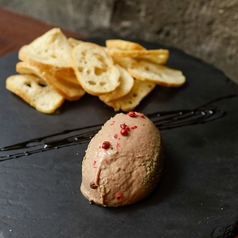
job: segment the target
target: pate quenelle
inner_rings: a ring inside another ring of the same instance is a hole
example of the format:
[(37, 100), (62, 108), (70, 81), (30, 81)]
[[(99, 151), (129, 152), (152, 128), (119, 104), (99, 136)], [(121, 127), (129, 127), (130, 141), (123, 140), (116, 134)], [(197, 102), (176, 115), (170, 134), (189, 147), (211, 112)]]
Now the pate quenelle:
[(82, 178), (81, 191), (86, 198), (92, 203), (110, 207), (123, 206), (135, 203), (141, 200), (150, 194), (157, 184), (161, 174), (163, 161), (162, 160), (162, 149), (160, 133), (153, 123), (143, 114), (136, 112), (130, 112), (126, 114), (119, 113), (106, 122), (98, 133), (93, 137), (88, 146), (82, 165)]

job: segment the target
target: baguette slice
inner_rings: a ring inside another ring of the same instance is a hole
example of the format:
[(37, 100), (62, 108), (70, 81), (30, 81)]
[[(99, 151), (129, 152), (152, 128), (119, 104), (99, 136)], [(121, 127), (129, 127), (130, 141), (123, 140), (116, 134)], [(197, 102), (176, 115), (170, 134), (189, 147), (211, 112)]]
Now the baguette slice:
[(71, 72), (63, 70), (50, 70), (52, 69), (49, 70), (52, 75), (53, 76), (59, 80), (60, 81), (65, 82), (65, 83), (76, 87), (76, 88), (80, 86), (81, 87), (73, 70), (72, 72)]
[(133, 86), (134, 82), (134, 81), (133, 77), (129, 74), (127, 70), (122, 67), (118, 65), (116, 65), (118, 68), (120, 72), (120, 85), (113, 91), (107, 94), (106, 94), (99, 96), (100, 100), (105, 101), (103, 102), (108, 102), (110, 101), (115, 100), (124, 96), (130, 92)]
[(59, 94), (50, 86), (45, 83), (42, 79), (34, 75), (13, 75), (9, 77), (8, 77), (6, 81), (6, 88), (20, 97), (30, 105), (35, 108), (39, 111), (48, 114), (52, 113), (63, 104), (64, 100), (64, 98)]
[(69, 36), (68, 41), (72, 47), (74, 47), (83, 42), (83, 41), (70, 37)]
[(119, 111), (121, 110), (125, 112), (133, 110), (138, 106), (143, 99), (144, 98), (155, 88), (156, 84), (149, 82), (145, 81), (141, 81), (136, 79), (134, 80), (134, 84), (131, 90), (128, 94), (123, 97), (113, 101), (107, 102), (105, 102), (106, 104), (114, 109), (114, 111)]
[(133, 65), (133, 67), (128, 69), (128, 72), (135, 78), (139, 80), (152, 82), (162, 86), (171, 87), (177, 87), (182, 85), (185, 83), (186, 79), (182, 72), (181, 71), (164, 66), (145, 61), (141, 61), (136, 64)]
[(144, 50), (129, 50), (111, 49), (109, 47), (108, 51), (110, 55), (114, 58), (121, 57), (131, 57), (133, 58), (142, 60), (143, 59), (159, 64), (165, 64), (167, 61), (169, 57), (169, 51), (165, 49)]
[(114, 90), (119, 86), (120, 82), (120, 73), (117, 67), (115, 66), (111, 57), (104, 48), (100, 46), (93, 43), (84, 42), (73, 48), (72, 57), (73, 67), (78, 80), (80, 84), (84, 89), (87, 93), (97, 96), (103, 94), (108, 93)]
[(63, 97), (68, 101), (72, 101), (80, 99), (85, 93), (85, 92), (80, 85), (81, 84), (75, 85), (65, 81), (60, 78), (57, 78), (52, 75), (51, 71), (33, 66), (28, 63), (24, 62), (18, 62), (16, 66), (16, 71), (21, 74), (32, 74), (36, 75), (41, 78), (49, 84), (56, 91)]
[(29, 62), (33, 65), (33, 64), (38, 67), (53, 68), (57, 69), (62, 68), (66, 70), (72, 71), (71, 63), (71, 59), (72, 47), (66, 37), (59, 28), (53, 28), (31, 42), (31, 43), (20, 48), (18, 56), (20, 60), (24, 61)]
[(143, 46), (135, 42), (128, 41), (119, 39), (108, 39), (110, 40), (106, 40), (106, 47), (109, 48), (115, 48), (125, 50), (146, 50)]
[[(66, 84), (68, 83), (77, 87), (80, 85), (73, 70), (66, 70), (63, 68), (56, 68), (58, 69), (48, 67), (44, 67), (44, 65), (37, 64), (32, 63), (32, 61), (24, 61), (22, 62), (18, 62), (16, 65), (16, 71), (20, 73), (26, 73), (30, 70), (31, 72), (33, 68), (34, 69), (40, 72), (45, 71), (49, 71), (53, 76), (61, 81), (65, 82)], [(32, 68), (31, 71), (30, 68)], [(37, 74), (36, 71), (35, 74)], [(39, 77), (41, 77), (40, 74)], [(31, 73), (30, 71), (29, 73)]]
[(115, 65), (116, 64), (117, 64), (126, 69), (133, 67), (133, 65), (137, 63), (137, 60), (131, 57), (112, 57)]

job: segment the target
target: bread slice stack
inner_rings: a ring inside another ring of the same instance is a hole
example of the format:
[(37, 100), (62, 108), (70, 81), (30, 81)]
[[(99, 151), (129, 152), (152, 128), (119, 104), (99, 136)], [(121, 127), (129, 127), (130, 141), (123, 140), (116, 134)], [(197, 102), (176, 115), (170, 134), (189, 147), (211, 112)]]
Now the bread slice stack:
[(106, 95), (98, 97), (103, 101), (109, 106), (113, 107), (115, 111), (127, 111), (134, 110), (145, 97), (154, 89), (156, 85), (167, 87), (177, 87), (181, 86), (185, 83), (186, 79), (182, 72), (179, 70), (173, 69), (166, 66), (165, 65), (169, 57), (169, 51), (165, 49), (160, 49), (148, 50), (138, 43), (116, 39), (106, 40), (106, 46), (109, 53), (112, 56), (114, 63), (119, 65), (126, 70), (134, 80), (134, 83), (131, 89), (127, 94), (122, 97), (108, 100)]
[[(64, 98), (65, 100), (72, 101), (80, 99), (84, 94), (85, 92), (80, 85), (77, 80), (75, 76), (75, 75), (68, 74), (67, 72), (62, 73), (58, 75), (50, 70), (45, 69), (40, 67), (38, 67), (26, 62), (18, 62), (16, 65), (16, 71), (21, 74), (31, 74), (36, 75), (45, 81), (46, 84), (50, 86)], [(75, 77), (76, 81), (70, 79), (74, 79)]]
[(62, 105), (65, 100), (70, 101), (78, 100), (86, 93), (96, 96), (107, 105), (111, 107), (116, 111), (127, 111), (135, 109), (139, 104), (154, 88), (157, 85), (169, 87), (177, 87), (183, 85), (186, 79), (181, 71), (169, 68), (165, 65), (169, 56), (169, 51), (165, 49), (160, 49), (148, 50), (138, 43), (119, 39), (110, 39), (105, 41), (105, 46), (100, 46), (94, 43), (89, 42), (66, 37), (59, 28), (53, 28), (27, 45), (22, 46), (18, 55), (20, 61), (16, 64), (16, 70), (18, 74), (10, 76), (6, 79), (6, 88), (10, 91), (16, 94), (39, 111), (45, 113), (53, 113)]
[[(79, 83), (73, 70), (71, 62), (72, 46), (70, 42), (59, 28), (53, 28), (27, 45), (24, 45), (19, 51), (18, 57), (21, 61), (16, 64), (16, 71), (21, 75), (21, 79), (25, 78), (35, 84), (36, 77), (40, 78), (36, 81), (44, 81), (44, 83), (47, 87), (48, 99), (50, 99), (50, 95), (57, 94), (64, 100), (72, 101), (80, 99), (85, 93), (85, 92)], [(38, 110), (44, 113), (52, 113), (63, 104), (54, 103), (55, 97), (45, 102), (51, 109), (44, 110), (44, 108), (34, 104), (30, 103), (29, 104)], [(24, 89), (21, 84), (16, 84), (18, 88), (11, 86), (12, 84), (8, 82), (14, 77), (19, 80), (19, 74), (7, 79), (6, 83), (9, 90), (15, 93), (17, 91), (19, 96), (23, 95)], [(35, 97), (39, 96), (37, 90)], [(32, 93), (30, 98), (34, 100)]]

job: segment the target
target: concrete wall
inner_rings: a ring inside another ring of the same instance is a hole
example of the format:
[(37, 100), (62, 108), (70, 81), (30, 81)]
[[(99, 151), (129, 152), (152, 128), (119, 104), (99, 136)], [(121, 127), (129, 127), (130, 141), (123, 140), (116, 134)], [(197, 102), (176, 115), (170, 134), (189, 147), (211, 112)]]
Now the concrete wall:
[(0, 5), (25, 14), (89, 36), (93, 37), (98, 36), (132, 38), (139, 38), (145, 40), (154, 41), (179, 48), (190, 54), (200, 58), (214, 65), (222, 70), (232, 79), (238, 83), (238, 0), (185, 0), (181, 1), (171, 0), (80, 0), (41, 0), (37, 1), (27, 0), (0, 0)]

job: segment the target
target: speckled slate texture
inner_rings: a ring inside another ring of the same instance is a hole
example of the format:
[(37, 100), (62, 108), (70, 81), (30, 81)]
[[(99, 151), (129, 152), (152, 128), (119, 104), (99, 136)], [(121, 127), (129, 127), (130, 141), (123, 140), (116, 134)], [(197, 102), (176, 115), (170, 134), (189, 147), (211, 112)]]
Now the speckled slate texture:
[[(90, 205), (80, 192), (79, 188), (81, 181), (81, 163), (87, 144), (68, 147), (6, 161), (0, 163), (0, 237), (8, 238), (13, 237), (21, 238), (44, 237), (69, 238), (83, 237), (87, 238), (102, 237), (144, 237), (181, 237), (185, 238), (210, 237), (213, 231), (213, 237), (220, 235), (225, 228), (235, 223), (238, 219), (238, 185), (237, 181), (238, 167), (238, 115), (237, 110), (238, 98), (234, 97), (214, 103), (228, 113), (221, 119), (208, 123), (161, 131), (165, 150), (165, 166), (161, 180), (155, 191), (145, 200), (132, 206), (117, 208), (105, 208), (94, 205)], [(6, 77), (15, 73), (15, 65), (18, 60), (16, 52), (0, 59), (0, 147), (58, 132), (67, 129), (103, 123), (114, 114), (113, 110), (104, 105), (98, 98), (88, 95), (76, 102), (67, 102), (53, 115), (44, 115), (29, 106), (19, 98), (5, 89), (5, 81)], [(237, 93), (237, 85), (233, 84), (223, 73), (213, 67), (174, 48), (169, 48), (171, 53), (168, 65), (183, 71), (187, 78), (187, 82), (182, 88), (165, 88), (157, 86), (155, 90), (138, 106), (137, 110), (146, 114), (151, 112), (185, 109), (192, 109), (218, 97)], [(139, 42), (148, 48), (157, 48), (162, 46), (149, 42)], [(100, 44), (104, 43), (104, 39), (88, 39)]]

